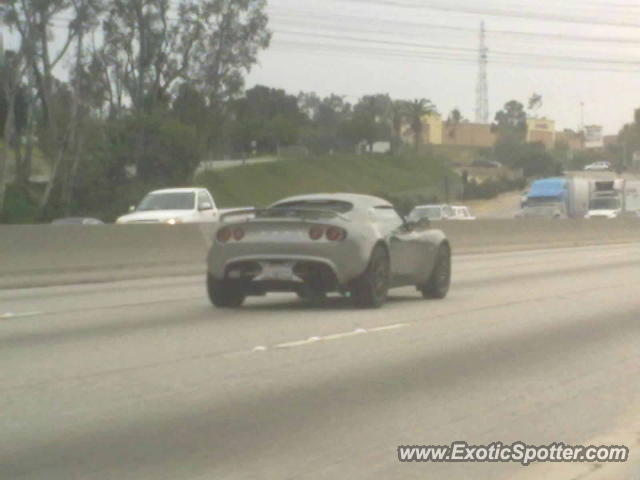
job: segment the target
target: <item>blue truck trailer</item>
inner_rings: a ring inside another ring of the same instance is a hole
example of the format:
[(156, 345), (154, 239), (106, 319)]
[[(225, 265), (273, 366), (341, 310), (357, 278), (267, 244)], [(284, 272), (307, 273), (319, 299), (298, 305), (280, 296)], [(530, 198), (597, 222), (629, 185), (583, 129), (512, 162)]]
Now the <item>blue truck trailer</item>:
[(575, 178), (555, 177), (534, 181), (528, 193), (521, 215), (525, 217), (570, 218), (583, 218), (589, 211), (590, 180), (583, 178)]

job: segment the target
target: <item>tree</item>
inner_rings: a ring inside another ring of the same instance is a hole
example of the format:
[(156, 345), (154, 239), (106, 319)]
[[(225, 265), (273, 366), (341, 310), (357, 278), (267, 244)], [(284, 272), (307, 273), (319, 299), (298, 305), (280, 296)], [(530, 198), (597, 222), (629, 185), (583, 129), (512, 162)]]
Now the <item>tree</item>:
[(180, 1), (176, 13), (172, 12), (169, 0), (108, 0), (108, 14), (103, 24), (104, 44), (96, 53), (95, 59), (102, 68), (104, 84), (108, 90), (107, 94), (113, 108), (122, 109), (123, 97), (128, 97), (135, 111), (149, 113), (167, 98), (171, 87), (179, 80), (185, 76), (194, 58), (195, 45), (201, 41), (206, 27), (203, 20), (198, 17), (201, 8), (197, 3), (186, 0)]
[[(212, 149), (224, 142), (225, 132), (224, 124), (228, 118), (230, 101), (238, 96), (244, 85), (243, 77), (257, 60), (257, 53), (269, 45), (271, 34), (267, 28), (266, 0), (180, 0), (174, 13), (168, 0), (109, 0), (109, 14), (104, 24), (104, 46), (94, 54), (94, 63), (101, 72), (102, 83), (111, 115), (124, 115), (128, 98), (134, 112), (148, 115), (170, 108), (173, 93), (186, 85), (202, 96), (209, 111), (207, 115), (207, 133), (201, 127), (197, 130), (199, 138), (207, 137)], [(144, 157), (145, 129), (139, 131), (133, 154), (137, 157)]]
[(536, 93), (534, 93), (530, 98), (528, 102), (528, 109), (531, 110), (536, 110), (540, 108), (542, 106), (543, 100), (542, 96)]
[(278, 153), (281, 146), (294, 145), (298, 141), (301, 125), (305, 122), (305, 117), (300, 110), (297, 97), (287, 94), (284, 90), (271, 88), (263, 86), (256, 86), (246, 92), (245, 96), (234, 103), (232, 109), (235, 119), (235, 148), (242, 152), (250, 151), (252, 142), (257, 142), (257, 151), (272, 153)]
[(350, 131), (353, 111), (351, 104), (345, 101), (344, 97), (333, 94), (320, 100), (315, 94), (302, 94), (298, 97), (309, 119), (301, 133), (302, 143), (315, 153), (321, 154), (350, 148), (354, 145)]
[(298, 105), (301, 111), (309, 120), (314, 121), (319, 108), (323, 100), (314, 92), (306, 93), (308, 92), (300, 92), (298, 95)]
[(193, 49), (193, 56), (198, 61), (189, 62), (186, 71), (187, 78), (194, 81), (196, 85), (212, 104), (219, 104), (237, 95), (244, 86), (244, 76), (257, 61), (258, 53), (269, 46), (272, 34), (268, 29), (268, 18), (266, 14), (266, 0), (204, 0), (191, 5), (202, 31)]
[(421, 143), (424, 129), (423, 118), (427, 115), (431, 115), (435, 110), (435, 108), (429, 100), (425, 99), (417, 99), (408, 104), (408, 115), (409, 125), (414, 137), (414, 145), (417, 150)]
[(71, 214), (71, 206), (81, 160), (83, 156), (83, 125), (86, 121), (90, 112), (87, 107), (90, 102), (92, 78), (85, 64), (85, 36), (97, 27), (97, 17), (103, 6), (100, 0), (71, 0), (75, 14), (73, 29), (76, 33), (76, 42), (74, 67), (71, 72), (71, 84), (70, 88), (71, 96), (68, 127), (66, 137), (68, 162), (64, 165), (65, 171), (61, 178), (61, 191), (62, 205), (65, 215)]
[(391, 139), (391, 127), (392, 101), (388, 94), (366, 95), (354, 106), (353, 111), (352, 124), (350, 130), (350, 135), (355, 144), (359, 143), (364, 140), (371, 152), (376, 141), (386, 141)]
[(498, 135), (498, 143), (525, 143), (527, 132), (527, 115), (522, 104), (513, 99), (505, 104), (504, 108), (496, 113), (495, 118), (495, 122), (493, 126)]
[(401, 100), (392, 101), (391, 110), (392, 145), (393, 149), (397, 150), (402, 143), (402, 128), (406, 120), (409, 111), (408, 102)]
[[(99, 4), (99, 0), (61, 0), (37, 1), (5, 0), (2, 12), (4, 21), (10, 28), (18, 33), (28, 72), (29, 85), (33, 84), (41, 111), (40, 132), (38, 136), (41, 150), (50, 159), (51, 169), (50, 177), (39, 203), (39, 210), (41, 216), (49, 203), (60, 176), (67, 175), (70, 170), (69, 166), (62, 163), (68, 158), (67, 151), (71, 144), (68, 130), (55, 119), (59, 114), (55, 108), (69, 109), (69, 104), (57, 101), (54, 97), (60, 90), (61, 83), (55, 78), (54, 70), (63, 60), (74, 39), (83, 33), (88, 20), (94, 18)], [(67, 22), (67, 33), (62, 42), (58, 42), (54, 35), (53, 23)], [(30, 143), (32, 138), (30, 130), (26, 135)], [(69, 14), (73, 15), (70, 21), (66, 18)]]
[(562, 174), (562, 168), (559, 162), (547, 150), (543, 143), (527, 143), (519, 146), (512, 154), (514, 158), (513, 167), (522, 169), (525, 177), (542, 177), (553, 176)]
[(178, 92), (171, 106), (171, 114), (183, 124), (194, 128), (197, 133), (198, 139), (198, 143), (205, 147), (207, 146), (209, 138), (211, 124), (216, 122), (212, 118), (211, 112), (205, 97), (194, 87), (187, 82), (179, 86)]
[(22, 52), (8, 52), (1, 67), (2, 69), (2, 86), (3, 96), (6, 102), (6, 112), (3, 124), (3, 136), (4, 142), (0, 156), (0, 215), (2, 215), (4, 210), (4, 202), (9, 173), (8, 165), (9, 167), (10, 144), (15, 141), (16, 125), (15, 117), (17, 93), (19, 88), (19, 82), (23, 72), (24, 66)]
[(136, 159), (137, 174), (144, 181), (154, 181), (160, 184), (181, 184), (191, 181), (194, 172), (201, 158), (201, 150), (198, 144), (195, 128), (183, 124), (176, 120), (165, 115), (156, 113), (152, 115), (143, 114), (133, 119), (133, 131), (140, 128), (144, 129), (147, 133), (145, 141), (144, 155)]
[(447, 133), (450, 138), (455, 138), (457, 133), (457, 128), (463, 120), (463, 116), (458, 108), (454, 108), (449, 115), (446, 122), (446, 125), (448, 129), (448, 133)]
[[(640, 151), (640, 107), (634, 111), (634, 122), (626, 124), (621, 129), (618, 134), (618, 142), (620, 151), (619, 156), (620, 162), (622, 167), (627, 167), (634, 152)], [(586, 162), (585, 160), (585, 164), (592, 163), (592, 161)], [(609, 160), (607, 157), (605, 160)]]
[[(30, 155), (23, 155), (23, 141), (26, 137), (30, 124), (30, 106), (29, 91), (23, 80), (23, 74), (12, 71), (13, 67), (8, 64), (15, 61), (15, 52), (7, 52), (8, 62), (0, 66), (0, 130), (4, 139), (4, 130), (7, 119), (14, 123), (10, 127), (11, 134), (7, 144), (13, 151), (13, 162), (15, 166), (15, 183), (23, 187), (27, 184), (30, 174)], [(11, 102), (13, 106), (12, 117), (8, 116)]]

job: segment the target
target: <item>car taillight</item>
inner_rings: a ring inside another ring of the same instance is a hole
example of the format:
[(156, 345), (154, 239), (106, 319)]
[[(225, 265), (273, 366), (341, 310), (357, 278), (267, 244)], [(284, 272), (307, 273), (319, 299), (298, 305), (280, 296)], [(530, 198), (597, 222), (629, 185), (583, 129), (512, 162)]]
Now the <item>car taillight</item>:
[(327, 229), (326, 236), (327, 240), (332, 241), (340, 241), (345, 239), (346, 235), (346, 231), (340, 228), (336, 227), (329, 227), (331, 228)]
[(240, 241), (244, 238), (245, 234), (245, 232), (243, 228), (238, 227), (233, 230), (233, 236), (234, 240), (239, 241)]
[(309, 231), (309, 235), (310, 239), (315, 241), (319, 240), (323, 237), (324, 233), (324, 229), (323, 228), (318, 226), (313, 226)]
[(225, 227), (217, 231), (217, 240), (222, 243), (226, 243), (227, 242), (231, 239), (232, 233), (231, 229), (226, 227)]

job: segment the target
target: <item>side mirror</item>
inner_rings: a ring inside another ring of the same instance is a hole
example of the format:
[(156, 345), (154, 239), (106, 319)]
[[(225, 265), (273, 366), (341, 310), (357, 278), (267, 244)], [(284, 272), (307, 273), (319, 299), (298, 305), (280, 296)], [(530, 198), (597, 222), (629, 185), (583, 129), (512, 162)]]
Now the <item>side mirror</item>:
[(209, 203), (203, 203), (199, 205), (198, 210), (201, 211), (211, 210), (213, 209), (213, 205)]
[(129, 207), (129, 212), (132, 213), (136, 211), (136, 206), (132, 205), (130, 206)]

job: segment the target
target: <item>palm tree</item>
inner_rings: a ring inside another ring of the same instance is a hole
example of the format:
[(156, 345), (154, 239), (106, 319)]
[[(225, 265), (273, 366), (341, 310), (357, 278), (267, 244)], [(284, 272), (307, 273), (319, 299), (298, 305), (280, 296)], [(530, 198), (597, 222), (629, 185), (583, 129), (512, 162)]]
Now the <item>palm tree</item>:
[(411, 130), (414, 136), (414, 145), (416, 149), (418, 149), (422, 139), (424, 125), (423, 124), (423, 116), (432, 114), (434, 111), (434, 105), (429, 100), (422, 98), (424, 99), (417, 99), (409, 103), (408, 108), (408, 117)]
[(456, 108), (451, 111), (446, 123), (449, 128), (448, 134), (450, 138), (456, 138), (457, 128), (463, 119), (460, 109)]
[(396, 100), (392, 103), (390, 112), (392, 132), (392, 143), (394, 150), (402, 144), (402, 128), (408, 113), (408, 102), (401, 100)]

